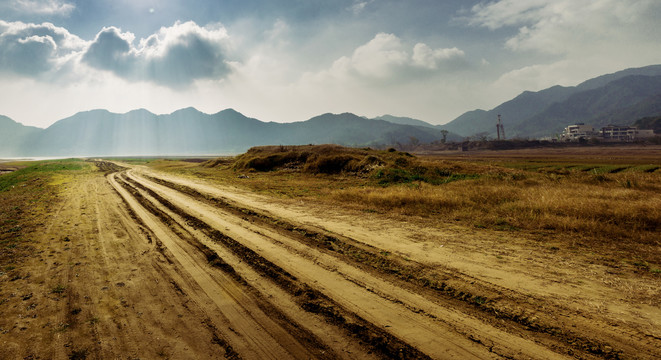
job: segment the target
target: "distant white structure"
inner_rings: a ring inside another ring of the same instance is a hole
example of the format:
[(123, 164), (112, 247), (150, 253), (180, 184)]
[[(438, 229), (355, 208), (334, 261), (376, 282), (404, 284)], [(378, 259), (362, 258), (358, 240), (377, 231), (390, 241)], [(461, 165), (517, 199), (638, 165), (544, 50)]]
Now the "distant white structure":
[(561, 140), (570, 141), (577, 141), (582, 138), (587, 139), (598, 136), (598, 134), (592, 126), (583, 124), (584, 123), (577, 123), (579, 124), (570, 125), (565, 128), (563, 133), (561, 136)]
[(605, 140), (610, 141), (633, 141), (637, 139), (642, 139), (651, 137), (655, 136), (653, 130), (640, 130), (636, 127), (626, 126), (609, 125), (602, 128), (600, 132), (601, 137)]
[(636, 136), (639, 138), (650, 138), (655, 136), (655, 134), (654, 130), (650, 129), (638, 129), (637, 132)]
[(624, 126), (610, 125), (603, 127), (598, 133), (592, 126), (581, 123), (576, 124), (567, 126), (560, 137), (561, 140), (568, 141), (578, 141), (581, 139), (597, 138), (606, 141), (631, 141), (648, 138), (654, 136), (654, 130), (640, 130), (636, 127), (632, 126)]

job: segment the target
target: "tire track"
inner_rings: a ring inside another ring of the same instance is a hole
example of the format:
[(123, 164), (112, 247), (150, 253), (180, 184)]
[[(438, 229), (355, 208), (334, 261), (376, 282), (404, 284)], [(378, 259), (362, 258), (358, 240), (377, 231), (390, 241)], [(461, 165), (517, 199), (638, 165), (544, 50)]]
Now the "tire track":
[(121, 199), (103, 176), (93, 182), (94, 190), (82, 191), (92, 215), (95, 232), (86, 243), (90, 248), (85, 253), (95, 257), (87, 261), (96, 269), (80, 276), (94, 276), (93, 283), (106, 286), (86, 286), (88, 306), (94, 306), (94, 312), (90, 314), (87, 326), (99, 335), (98, 350), (92, 350), (88, 355), (95, 358), (118, 358), (122, 354), (130, 354), (130, 358), (162, 356), (179, 357), (183, 354), (200, 358), (216, 358), (221, 355), (231, 359), (232, 350), (220, 333), (211, 328), (205, 329), (197, 319), (206, 316), (200, 307), (187, 303), (192, 299), (183, 293), (171, 291), (170, 284), (182, 281), (173, 267), (155, 251), (157, 247), (149, 230), (135, 221), (135, 214), (125, 211)]
[[(367, 321), (335, 304), (329, 298), (300, 281), (296, 277), (262, 257), (257, 253), (226, 236), (173, 205), (158, 195), (143, 188), (142, 190), (149, 192), (149, 196), (155, 197), (168, 208), (178, 215), (183, 217), (185, 223), (189, 226), (200, 229), (213, 240), (226, 246), (259, 274), (272, 280), (277, 285), (291, 295), (299, 306), (306, 311), (324, 317), (327, 323), (343, 328), (347, 333), (357, 338), (367, 346), (366, 355), (371, 352), (375, 352), (386, 358), (419, 359), (425, 359), (429, 357), (413, 347), (405, 343)], [(132, 185), (140, 186), (133, 182)]]
[[(567, 326), (563, 321), (558, 321), (557, 317), (569, 318), (576, 315), (573, 309), (557, 304), (550, 304), (540, 297), (518, 292), (462, 273), (436, 266), (432, 268), (414, 261), (398, 261), (398, 257), (386, 253), (381, 249), (297, 220), (281, 218), (248, 202), (244, 203), (233, 193), (227, 196), (210, 186), (182, 180), (171, 175), (160, 176), (150, 172), (136, 174), (137, 169), (132, 169), (131, 174), (185, 194), (197, 200), (239, 216), (250, 222), (275, 229), (290, 238), (295, 238), (300, 242), (334, 256), (340, 262), (348, 262), (360, 268), (369, 268), (381, 277), (428, 298), (437, 300), (446, 305), (485, 320), (493, 326), (521, 337), (531, 339), (542, 346), (567, 355), (587, 358), (618, 357), (627, 354), (639, 354), (641, 350), (633, 346), (622, 333), (607, 333), (607, 325), (590, 324), (598, 331)], [(468, 336), (488, 344), (498, 343), (472, 333), (467, 331)], [(538, 302), (538, 307), (520, 307)], [(539, 312), (549, 315), (539, 319)], [(653, 357), (654, 351), (644, 350)], [(506, 354), (495, 349), (499, 354)]]
[(110, 183), (132, 208), (135, 213), (172, 254), (181, 267), (195, 280), (205, 294), (221, 311), (225, 319), (215, 319), (218, 330), (231, 329), (235, 331), (224, 331), (224, 334), (237, 352), (243, 357), (269, 359), (297, 358), (301, 359), (316, 358), (315, 354), (302, 345), (288, 333), (274, 322), (253, 303), (250, 298), (243, 293), (229, 277), (218, 279), (210, 274), (205, 262), (201, 262), (195, 255), (180, 242), (176, 241), (177, 236), (154, 215), (137, 201), (135, 195), (131, 193), (117, 181), (114, 173), (106, 177)]
[[(162, 206), (154, 206), (159, 203), (147, 193), (127, 183), (125, 178), (120, 178), (120, 183), (142, 204), (146, 207), (164, 223), (174, 231), (180, 239), (186, 242), (204, 256), (209, 265), (219, 269), (225, 273), (241, 286), (243, 290), (250, 294), (257, 305), (275, 321), (297, 338), (303, 340), (307, 348), (317, 353), (319, 358), (333, 358), (337, 355), (318, 339), (323, 337), (329, 338), (336, 343), (341, 344), (345, 347), (351, 348), (346, 342), (346, 337), (338, 338), (329, 332), (326, 325), (324, 331), (318, 331), (313, 334), (307, 329), (302, 328), (290, 315), (286, 314), (273, 304), (266, 297), (281, 300), (283, 294), (271, 291), (265, 296), (253, 286), (256, 273), (251, 274), (249, 282), (235, 271), (233, 266), (241, 267), (242, 258), (231, 260), (232, 255), (219, 249), (203, 234), (187, 226), (185, 220)], [(314, 323), (315, 319), (304, 315), (304, 323)], [(300, 314), (291, 314), (295, 317), (301, 318)], [(357, 346), (353, 350), (365, 347)], [(225, 260), (232, 262), (231, 266)], [(290, 305), (287, 310), (292, 310)], [(273, 290), (272, 284), (269, 290)], [(347, 353), (351, 353), (347, 348)]]
[[(544, 347), (510, 334), (495, 329), (462, 313), (445, 309), (415, 294), (409, 293), (373, 277), (329, 256), (309, 248), (269, 230), (252, 225), (249, 221), (237, 219), (236, 214), (206, 212), (196, 213), (203, 206), (184, 195), (137, 177), (129, 172), (129, 177), (135, 184), (153, 192), (160, 202), (185, 217), (195, 227), (208, 228), (212, 236), (214, 232), (218, 241), (228, 243), (235, 241), (241, 242), (241, 246), (252, 249), (261, 256), (269, 256), (273, 264), (300, 281), (326, 296), (330, 300), (359, 315), (366, 321), (374, 326), (403, 339), (428, 355), (440, 358), (450, 358), (453, 350), (456, 357), (489, 358), (499, 355), (509, 357), (558, 358), (562, 356)], [(219, 221), (215, 217), (231, 218), (235, 221)], [(257, 263), (263, 263), (262, 259), (252, 260)], [(278, 275), (270, 274), (279, 282)], [(168, 199), (163, 198), (163, 193), (167, 193)], [(221, 232), (217, 229), (231, 229)], [(271, 271), (273, 265), (264, 271)], [(314, 276), (308, 275), (313, 270)], [(327, 265), (334, 261), (335, 265)]]

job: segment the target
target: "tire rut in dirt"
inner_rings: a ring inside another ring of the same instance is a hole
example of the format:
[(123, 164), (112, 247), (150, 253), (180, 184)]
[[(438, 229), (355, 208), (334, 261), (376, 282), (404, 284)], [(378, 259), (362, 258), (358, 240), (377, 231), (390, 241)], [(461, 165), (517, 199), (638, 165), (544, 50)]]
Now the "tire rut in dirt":
[(124, 178), (131, 185), (144, 191), (171, 211), (184, 219), (192, 227), (201, 231), (212, 240), (222, 245), (247, 263), (258, 273), (270, 279), (282, 289), (291, 295), (297, 304), (305, 311), (322, 316), (329, 323), (339, 327), (347, 333), (365, 343), (376, 352), (387, 358), (406, 359), (430, 359), (427, 355), (391, 334), (381, 329), (354, 313), (345, 309), (330, 298), (301, 281), (285, 270), (230, 237), (215, 229), (197, 218), (192, 216), (155, 192), (132, 179)]
[[(119, 184), (123, 187), (145, 208), (173, 231), (179, 238), (192, 246), (205, 257), (209, 265), (222, 271), (233, 279), (237, 284), (241, 286), (244, 292), (250, 295), (258, 307), (274, 321), (300, 342), (318, 359), (331, 359), (336, 358), (332, 349), (328, 348), (323, 342), (314, 335), (300, 326), (268, 301), (242, 277), (214, 251), (202, 243), (170, 216), (161, 210), (141, 193), (130, 180), (123, 177), (115, 177)], [(219, 343), (230, 345), (225, 339), (219, 338)], [(237, 354), (230, 346), (228, 353)], [(160, 251), (165, 252), (161, 245)]]
[[(579, 335), (565, 328), (532, 320), (527, 315), (513, 312), (505, 308), (494, 305), (493, 299), (509, 298), (515, 302), (529, 303), (530, 297), (479, 280), (473, 277), (465, 278), (447, 271), (440, 273), (412, 260), (403, 261), (382, 255), (380, 249), (345, 237), (327, 233), (323, 230), (297, 224), (237, 205), (220, 198), (202, 193), (190, 187), (145, 174), (140, 175), (146, 179), (184, 194), (210, 205), (221, 208), (246, 220), (260, 223), (268, 227), (278, 229), (301, 242), (363, 269), (368, 268), (390, 281), (408, 284), (406, 288), (425, 295), (421, 288), (433, 293), (432, 297), (441, 297), (445, 302), (450, 301), (451, 306), (492, 318), (491, 324), (506, 330), (526, 333), (560, 352), (574, 356), (580, 353), (618, 358), (624, 355), (623, 351), (615, 350), (613, 344)], [(449, 283), (453, 281), (466, 283), (473, 291), (457, 288)]]
[(108, 161), (99, 160), (95, 160), (94, 163), (96, 167), (106, 175), (122, 171), (127, 170), (127, 168), (116, 164), (112, 162)]

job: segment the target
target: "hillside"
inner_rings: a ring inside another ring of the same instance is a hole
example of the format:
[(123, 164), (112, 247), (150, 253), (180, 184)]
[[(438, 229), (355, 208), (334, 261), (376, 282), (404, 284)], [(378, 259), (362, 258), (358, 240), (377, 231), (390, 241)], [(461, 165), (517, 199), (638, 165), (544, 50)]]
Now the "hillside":
[(629, 69), (588, 80), (574, 87), (555, 86), (536, 92), (525, 91), (518, 96), (490, 110), (475, 110), (467, 112), (445, 125), (433, 125), (417, 119), (387, 115), (371, 119), (349, 113), (320, 115), (305, 121), (289, 123), (264, 122), (244, 115), (232, 109), (227, 109), (214, 114), (203, 113), (193, 108), (181, 109), (170, 114), (156, 115), (144, 109), (135, 110), (122, 114), (101, 110), (81, 112), (57, 122), (45, 129), (26, 126), (0, 115), (0, 157), (87, 156), (126, 156), (209, 155), (241, 153), (254, 146), (273, 145), (333, 144), (357, 147), (393, 147), (406, 148), (419, 143), (429, 143), (443, 140), (443, 131), (448, 131), (445, 137), (447, 141), (459, 141), (476, 134), (496, 136), (496, 120), (501, 114), (507, 138), (534, 138), (555, 135), (568, 125), (580, 122), (599, 127), (609, 124), (630, 125), (637, 119), (661, 116), (661, 64), (635, 69)]
[[(639, 119), (645, 117), (652, 117), (661, 115), (661, 94), (656, 94), (646, 98), (635, 104), (625, 108), (614, 111), (596, 120), (597, 123), (604, 124), (622, 124), (629, 123), (631, 119)], [(637, 125), (635, 121), (633, 125)], [(657, 132), (661, 132), (661, 130), (657, 130)]]
[[(439, 131), (408, 125), (395, 124), (387, 121), (366, 119), (350, 113), (343, 114), (324, 114), (310, 119), (304, 122), (280, 124), (279, 134), (282, 144), (324, 144), (329, 143), (352, 146), (370, 145), (375, 146), (381, 144), (393, 145), (398, 143), (407, 144), (412, 136), (422, 142), (432, 142), (441, 138)], [(310, 139), (305, 141), (302, 139)]]
[(640, 129), (651, 129), (655, 131), (655, 133), (661, 133), (661, 116), (658, 116), (654, 117), (648, 117), (639, 119), (634, 122), (635, 127), (636, 126)]
[(500, 105), (493, 109), (488, 111), (480, 110), (475, 110), (467, 112), (445, 125), (445, 128), (463, 136), (468, 136), (482, 132), (487, 132), (493, 135), (496, 135), (496, 129), (497, 115), (501, 113), (508, 134), (520, 124), (536, 114), (543, 109), (556, 102), (564, 101), (577, 91), (577, 89), (557, 86), (537, 92), (526, 91), (515, 98)]
[(641, 75), (646, 76), (661, 76), (661, 65), (651, 65), (644, 67), (627, 69), (610, 74), (603, 75), (592, 79), (587, 80), (576, 86), (577, 90), (582, 91), (591, 90), (605, 86), (609, 83), (624, 77)]
[(639, 103), (653, 97), (657, 94), (661, 95), (661, 76), (651, 76), (631, 75), (613, 81), (602, 87), (576, 93), (563, 102), (554, 103), (541, 112), (521, 123), (512, 134), (524, 137), (538, 137), (560, 132), (569, 124), (580, 122), (590, 124), (598, 128), (613, 123), (624, 125), (630, 125), (638, 118), (645, 116), (650, 116), (658, 114), (651, 109), (651, 113), (632, 114), (633, 117), (624, 118), (621, 116), (615, 117), (611, 115), (625, 113), (629, 109), (635, 109)]
[(381, 120), (390, 122), (396, 124), (427, 127), (431, 128), (435, 128), (436, 126), (421, 120), (416, 119), (408, 117), (402, 117), (390, 115), (386, 114), (372, 119), (377, 120)]
[(464, 137), (460, 135), (453, 132), (447, 130), (445, 125), (434, 125), (421, 120), (416, 119), (408, 117), (401, 117), (389, 115), (383, 115), (372, 119), (375, 120), (383, 120), (391, 123), (405, 125), (418, 126), (420, 127), (434, 129), (438, 131), (445, 130), (449, 132), (446, 135), (446, 141), (450, 142), (453, 141), (462, 141)]
[(0, 156), (9, 157), (17, 157), (22, 156), (22, 150), (21, 152), (23, 142), (28, 138), (40, 132), (41, 129), (34, 127), (22, 125), (5, 116), (0, 115)]
[(495, 137), (496, 131), (495, 126), (497, 115), (501, 114), (508, 137), (519, 137), (524, 138), (549, 136), (560, 131), (568, 125), (578, 122), (588, 123), (598, 127), (612, 123), (627, 125), (642, 117), (661, 115), (661, 64), (641, 68), (629, 69), (588, 80), (574, 87), (566, 87), (556, 86), (536, 92), (527, 91), (489, 111), (475, 110), (467, 112), (445, 125), (445, 128), (463, 136), (468, 136), (485, 131)]
[(141, 108), (124, 114), (112, 113), (106, 110), (97, 110), (82, 112), (57, 122), (46, 129), (41, 129), (22, 126), (8, 118), (1, 118), (2, 135), (12, 141), (3, 141), (0, 150), (0, 156), (116, 156), (151, 155), (155, 156), (174, 155), (211, 155), (240, 153), (253, 146), (279, 144), (287, 145), (320, 144), (329, 143), (348, 146), (401, 146), (414, 142), (428, 143), (442, 139), (441, 131), (436, 128), (398, 124), (386, 121), (369, 119), (348, 113), (340, 114), (324, 114), (305, 121), (290, 123), (265, 122), (247, 117), (232, 109), (227, 109), (214, 114), (205, 114), (193, 108), (186, 108), (164, 115), (157, 115)]

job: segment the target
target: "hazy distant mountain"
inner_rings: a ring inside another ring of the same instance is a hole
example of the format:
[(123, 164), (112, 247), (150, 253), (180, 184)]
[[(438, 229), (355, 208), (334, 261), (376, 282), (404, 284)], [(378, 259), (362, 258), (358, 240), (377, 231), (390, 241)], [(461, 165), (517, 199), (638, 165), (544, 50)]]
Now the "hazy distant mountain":
[(445, 125), (445, 128), (464, 136), (485, 132), (495, 136), (496, 130), (497, 115), (501, 114), (507, 137), (534, 137), (549, 136), (559, 132), (568, 125), (580, 122), (587, 123), (598, 127), (612, 123), (627, 125), (632, 124), (636, 119), (647, 116), (661, 115), (660, 109), (661, 81), (661, 64), (641, 68), (629, 69), (588, 80), (574, 87), (555, 86), (538, 92), (527, 91), (489, 111), (475, 110), (467, 112)]
[(399, 143), (404, 144), (409, 143), (412, 136), (424, 144), (441, 138), (440, 131), (430, 128), (392, 123), (384, 120), (368, 119), (349, 113), (342, 114), (324, 114), (303, 122), (282, 124), (282, 131), (280, 135), (283, 143), (295, 143), (304, 144), (308, 142), (301, 139), (310, 139), (309, 143), (331, 143), (354, 146), (387, 144), (392, 145)]
[[(661, 117), (661, 94), (657, 94), (646, 98), (635, 104), (625, 108), (619, 109), (601, 117), (595, 122), (602, 124), (622, 124), (629, 123), (631, 119), (637, 119), (653, 117)], [(657, 132), (661, 133), (661, 128)]]
[[(385, 115), (374, 118), (374, 120), (381, 120), (396, 124), (408, 125), (434, 129), (440, 132), (441, 130), (445, 129), (445, 125), (434, 125), (421, 120), (416, 119), (408, 117), (400, 117), (389, 115)], [(464, 137), (459, 135), (452, 132), (448, 132), (446, 136), (446, 141), (461, 141)]]
[(661, 76), (661, 65), (652, 65), (647, 67), (625, 69), (612, 74), (608, 74), (584, 81), (584, 82), (575, 87), (580, 91), (582, 91), (594, 89), (605, 86), (611, 82), (627, 76), (633, 76), (637, 75), (648, 76)]
[(502, 104), (495, 108), (489, 111), (479, 110), (470, 111), (461, 115), (456, 119), (445, 125), (448, 130), (464, 136), (469, 136), (477, 133), (486, 132), (492, 134), (496, 133), (497, 116), (501, 113), (503, 122), (507, 134), (513, 135), (512, 131), (520, 124), (536, 114), (550, 105), (557, 102), (563, 101), (577, 91), (573, 88), (555, 86), (538, 92), (526, 91), (515, 98)]
[(410, 143), (413, 138), (423, 144), (442, 139), (439, 129), (397, 124), (381, 120), (366, 119), (350, 113), (321, 115), (305, 121), (293, 123), (268, 123), (247, 117), (236, 111), (229, 109), (213, 114), (205, 114), (193, 108), (186, 108), (167, 115), (156, 115), (144, 109), (135, 110), (124, 114), (118, 114), (103, 110), (82, 112), (57, 122), (46, 129), (27, 128), (6, 118), (0, 119), (4, 136), (10, 138), (12, 134), (21, 134), (20, 140), (0, 149), (0, 156), (121, 156), (144, 155), (212, 155), (242, 152), (253, 146), (276, 144), (290, 145), (331, 143), (350, 146), (386, 146)]
[(581, 122), (592, 125), (597, 128), (613, 123), (617, 123), (621, 125), (629, 125), (641, 117), (657, 115), (661, 113), (655, 112), (653, 108), (645, 108), (653, 113), (644, 112), (637, 114), (631, 114), (632, 117), (612, 116), (616, 114), (622, 114), (637, 107), (639, 103), (652, 98), (657, 94), (661, 95), (661, 76), (630, 75), (613, 81), (601, 87), (575, 93), (563, 102), (554, 103), (541, 112), (529, 118), (514, 129), (513, 135), (538, 137), (561, 132), (563, 128), (570, 124)]
[(21, 146), (27, 138), (41, 131), (41, 129), (34, 127), (22, 125), (5, 116), (0, 115), (0, 156), (9, 157), (17, 157), (21, 156)]
[(634, 125), (638, 127), (640, 129), (650, 129), (655, 131), (655, 133), (661, 133), (661, 116), (658, 116), (654, 117), (647, 117), (639, 119), (634, 122)]
[(382, 120), (397, 124), (416, 126), (421, 126), (426, 127), (435, 128), (436, 126), (421, 120), (416, 119), (408, 117), (401, 117), (389, 115), (383, 115), (378, 117), (374, 118), (374, 120)]
[(447, 141), (457, 141), (467, 136), (486, 132), (494, 136), (498, 113), (502, 116), (507, 138), (548, 136), (560, 132), (566, 125), (582, 122), (599, 127), (610, 123), (628, 125), (641, 118), (661, 116), (661, 64), (637, 69), (630, 69), (589, 80), (575, 87), (556, 86), (537, 92), (527, 91), (489, 111), (479, 110), (469, 111), (448, 124), (435, 126), (417, 119), (387, 115), (371, 119), (348, 113), (340, 114), (324, 114), (305, 121), (290, 123), (265, 122), (247, 117), (230, 108), (214, 114), (205, 114), (193, 108), (182, 109), (166, 115), (156, 115), (142, 108), (120, 115), (103, 109), (83, 112), (57, 122), (46, 129), (24, 126), (4, 116), (0, 116), (0, 157), (43, 156), (208, 155), (239, 153), (258, 145), (287, 145), (332, 143), (349, 146), (387, 146), (404, 145), (415, 142), (426, 143), (442, 140), (441, 130), (448, 130)]

